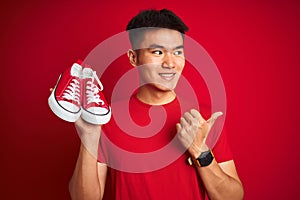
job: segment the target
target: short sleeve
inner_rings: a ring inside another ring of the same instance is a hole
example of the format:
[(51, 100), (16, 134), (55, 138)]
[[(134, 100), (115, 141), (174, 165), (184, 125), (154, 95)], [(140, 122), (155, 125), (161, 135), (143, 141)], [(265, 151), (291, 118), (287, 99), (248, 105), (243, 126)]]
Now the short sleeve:
[(101, 163), (106, 163), (107, 165), (107, 160), (105, 154), (105, 149), (104, 147), (105, 145), (102, 138), (104, 137), (101, 136), (99, 141), (98, 150), (98, 154), (97, 161)]
[(231, 160), (233, 159), (232, 153), (230, 147), (228, 143), (227, 134), (225, 128), (223, 128), (222, 132), (216, 144), (213, 148), (212, 150), (216, 160), (219, 163)]

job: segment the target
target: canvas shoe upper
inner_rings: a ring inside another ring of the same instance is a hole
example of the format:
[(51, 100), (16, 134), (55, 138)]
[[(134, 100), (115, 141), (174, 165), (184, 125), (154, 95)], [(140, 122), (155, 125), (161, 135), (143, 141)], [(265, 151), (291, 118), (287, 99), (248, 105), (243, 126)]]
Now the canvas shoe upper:
[(83, 70), (83, 86), (82, 109), (82, 113), (81, 117), (86, 121), (93, 124), (105, 124), (110, 120), (111, 116), (111, 109), (106, 100), (102, 92), (103, 88), (103, 86), (96, 73), (96, 71), (93, 71), (91, 67), (87, 65), (86, 65), (84, 69)]
[(70, 67), (69, 67), (60, 75), (56, 85), (49, 98), (48, 99), (48, 103), (51, 109), (56, 115), (62, 119), (70, 122), (74, 122), (80, 117), (81, 113), (82, 83), (81, 79), (82, 75), (82, 70), (81, 61), (76, 62)]

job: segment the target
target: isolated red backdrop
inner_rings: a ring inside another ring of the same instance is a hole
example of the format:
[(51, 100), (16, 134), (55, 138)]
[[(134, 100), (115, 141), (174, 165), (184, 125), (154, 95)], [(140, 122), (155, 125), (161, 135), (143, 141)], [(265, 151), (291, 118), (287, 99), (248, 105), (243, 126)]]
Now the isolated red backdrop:
[[(299, 28), (300, 6), (299, 1), (253, 1), (249, 2), (235, 1), (151, 1), (63, 1), (19, 1), (1, 2), (0, 14), (1, 32), (0, 45), (1, 83), (0, 87), (1, 129), (0, 199), (69, 199), (68, 190), (68, 182), (72, 174), (76, 160), (80, 141), (72, 124), (63, 121), (54, 116), (48, 108), (47, 101), (49, 94), (49, 87), (54, 85), (58, 74), (78, 58), (83, 58), (97, 45), (109, 37), (124, 30), (128, 20), (140, 10), (150, 8), (168, 8), (175, 11), (190, 27), (188, 35), (203, 45), (218, 66), (224, 80), (227, 96), (227, 113), (226, 124), (237, 167), (245, 189), (245, 199), (296, 199), (300, 197), (297, 184), (300, 177), (298, 149), (300, 136), (298, 132), (299, 92), (299, 58), (300, 32)], [(105, 78), (105, 85), (109, 85), (109, 78)]]

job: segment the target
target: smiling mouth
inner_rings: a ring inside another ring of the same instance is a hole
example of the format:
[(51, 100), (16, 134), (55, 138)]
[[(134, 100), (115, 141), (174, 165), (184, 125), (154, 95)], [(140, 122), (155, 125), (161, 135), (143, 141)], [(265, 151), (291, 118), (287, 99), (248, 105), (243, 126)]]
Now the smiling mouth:
[(171, 80), (175, 77), (175, 73), (159, 73), (159, 76), (164, 79), (167, 80)]

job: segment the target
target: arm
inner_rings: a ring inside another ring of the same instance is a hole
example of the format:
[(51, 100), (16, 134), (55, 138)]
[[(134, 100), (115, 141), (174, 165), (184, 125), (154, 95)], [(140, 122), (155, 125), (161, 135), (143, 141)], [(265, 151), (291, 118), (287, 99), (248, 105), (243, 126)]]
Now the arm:
[(78, 199), (83, 200), (87, 199), (87, 200), (91, 199), (93, 200), (102, 199), (104, 191), (105, 184), (107, 171), (107, 165), (97, 162), (97, 158), (98, 146), (100, 136), (101, 128), (100, 126), (92, 125), (85, 122), (80, 118), (75, 122), (75, 126), (79, 135), (81, 138), (81, 144), (79, 154), (74, 172), (72, 177), (70, 181), (69, 188), (70, 194), (72, 199), (76, 200)]
[[(237, 173), (233, 160), (218, 164), (214, 158), (212, 163), (208, 166), (204, 167), (195, 166), (199, 175), (201, 178), (205, 187), (209, 197), (214, 200), (225, 199), (238, 200), (243, 198), (244, 193), (242, 185)], [(181, 117), (180, 123), (176, 124), (179, 139), (188, 150), (191, 156), (194, 160), (200, 156), (201, 152), (207, 151), (209, 149), (205, 143), (208, 133), (217, 117), (211, 118), (207, 121), (203, 119), (199, 112), (195, 110), (191, 110), (190, 112), (186, 112), (182, 118)]]
[(198, 174), (200, 175), (209, 197), (213, 200), (224, 199), (229, 199), (233, 200), (237, 199), (243, 199), (244, 192), (243, 187), (237, 173), (235, 166), (234, 161), (232, 160), (218, 164), (214, 159), (212, 163), (208, 166), (204, 167), (200, 167), (196, 166)]

